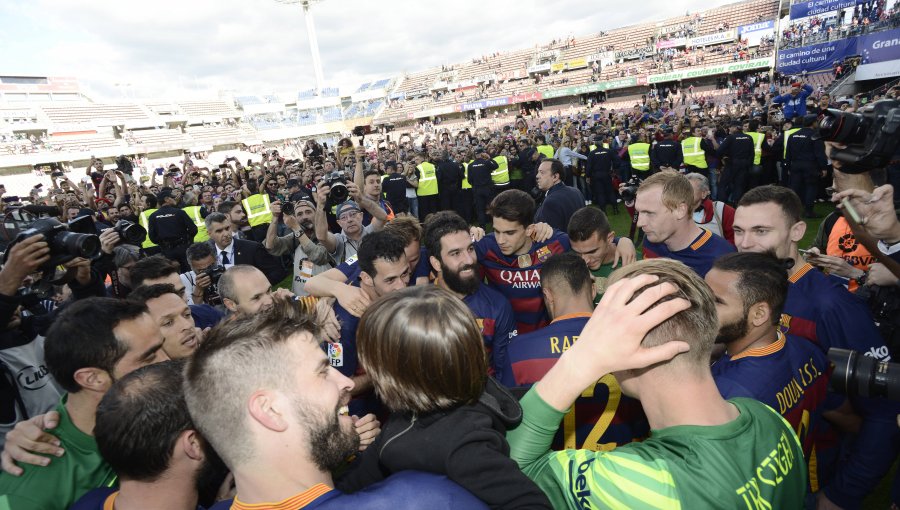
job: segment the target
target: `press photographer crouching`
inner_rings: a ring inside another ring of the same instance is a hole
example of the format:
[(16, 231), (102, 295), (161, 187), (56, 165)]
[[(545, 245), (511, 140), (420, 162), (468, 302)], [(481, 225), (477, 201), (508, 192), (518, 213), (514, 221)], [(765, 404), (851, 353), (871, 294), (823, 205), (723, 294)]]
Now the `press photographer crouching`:
[[(0, 446), (4, 443), (6, 433), (19, 421), (44, 413), (53, 408), (60, 399), (60, 389), (50, 376), (44, 361), (44, 336), (60, 310), (75, 300), (93, 296), (102, 296), (104, 292), (102, 282), (91, 270), (90, 260), (75, 255), (93, 255), (98, 246), (95, 235), (91, 240), (66, 231), (65, 225), (49, 218), (31, 224), (13, 239), (3, 256), (3, 267), (0, 273), (0, 373)], [(56, 267), (60, 264), (67, 269), (64, 277), (57, 279)]]

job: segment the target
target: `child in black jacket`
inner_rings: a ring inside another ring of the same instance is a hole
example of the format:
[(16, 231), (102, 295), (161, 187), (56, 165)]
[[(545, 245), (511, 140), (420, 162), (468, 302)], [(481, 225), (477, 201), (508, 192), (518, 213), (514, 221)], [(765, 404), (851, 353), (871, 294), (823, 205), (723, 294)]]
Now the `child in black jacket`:
[(522, 414), (519, 404), (505, 388), (487, 376), (487, 364), (482, 337), (471, 313), (462, 301), (448, 292), (432, 286), (416, 286), (391, 293), (369, 307), (358, 326), (357, 343), (361, 363), (372, 378), (376, 391), (392, 413), (378, 438), (362, 454), (356, 465), (337, 483), (338, 490), (353, 492), (402, 470), (417, 470), (443, 474), (495, 509), (551, 508), (549, 501), (539, 488), (521, 472), (510, 455), (504, 432), (520, 422)]

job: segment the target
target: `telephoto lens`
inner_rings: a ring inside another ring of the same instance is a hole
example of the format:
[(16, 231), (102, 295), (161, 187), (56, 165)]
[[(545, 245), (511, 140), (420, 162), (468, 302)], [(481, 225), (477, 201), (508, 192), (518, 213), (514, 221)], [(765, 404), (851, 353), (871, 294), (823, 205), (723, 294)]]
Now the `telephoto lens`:
[(834, 365), (834, 370), (831, 377), (831, 385), (836, 391), (850, 396), (879, 397), (897, 401), (900, 400), (900, 370), (895, 363), (884, 361), (879, 361), (873, 357), (852, 350), (832, 348), (828, 352), (828, 357)]

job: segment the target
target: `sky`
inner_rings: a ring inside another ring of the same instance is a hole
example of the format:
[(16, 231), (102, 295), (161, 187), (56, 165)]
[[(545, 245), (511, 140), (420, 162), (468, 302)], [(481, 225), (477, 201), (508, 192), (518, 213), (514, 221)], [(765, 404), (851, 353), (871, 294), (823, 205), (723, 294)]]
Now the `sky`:
[[(94, 100), (215, 97), (223, 90), (237, 95), (274, 93), (291, 96), (315, 86), (305, 20), (300, 5), (285, 5), (282, 0), (156, 0), (148, 2), (129, 0), (3, 0), (0, 4), (0, 76), (76, 76), (86, 94)], [(586, 35), (643, 22), (656, 21), (730, 3), (722, 0), (643, 0), (637, 3), (578, 0), (460, 0), (419, 2), (410, 0), (322, 0), (312, 6), (326, 86), (338, 86), (343, 94), (350, 94), (362, 83), (467, 60), (496, 51), (526, 48), (560, 37)]]

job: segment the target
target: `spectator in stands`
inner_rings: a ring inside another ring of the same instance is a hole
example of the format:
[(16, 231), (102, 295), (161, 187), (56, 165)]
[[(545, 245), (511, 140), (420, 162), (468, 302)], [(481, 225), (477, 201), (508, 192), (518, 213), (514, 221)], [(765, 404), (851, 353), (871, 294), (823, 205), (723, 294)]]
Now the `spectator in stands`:
[(804, 117), (807, 113), (806, 99), (814, 91), (811, 85), (803, 83), (802, 81), (798, 81), (791, 84), (791, 88), (788, 93), (778, 96), (772, 99), (772, 103), (784, 105), (782, 110), (784, 119), (792, 120), (797, 117)]

